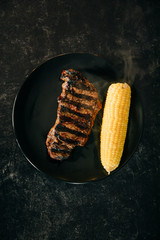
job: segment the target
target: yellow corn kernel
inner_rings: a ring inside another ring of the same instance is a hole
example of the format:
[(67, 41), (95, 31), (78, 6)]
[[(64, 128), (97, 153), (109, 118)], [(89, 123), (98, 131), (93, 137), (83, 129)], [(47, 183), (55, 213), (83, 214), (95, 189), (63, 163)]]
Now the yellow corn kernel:
[(116, 169), (119, 165), (122, 155), (126, 136), (127, 130), (129, 113), (131, 97), (131, 90), (130, 86), (126, 83), (114, 83), (116, 84), (111, 84), (108, 90), (105, 104), (104, 109), (102, 123), (100, 139), (101, 140), (100, 145), (100, 153), (101, 161), (102, 165), (106, 171), (110, 174), (110, 172)]

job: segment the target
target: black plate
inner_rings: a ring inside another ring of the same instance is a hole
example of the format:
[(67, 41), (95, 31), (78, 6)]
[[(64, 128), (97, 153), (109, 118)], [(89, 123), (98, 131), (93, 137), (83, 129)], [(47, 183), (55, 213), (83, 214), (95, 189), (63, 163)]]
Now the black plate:
[[(19, 146), (30, 163), (38, 169), (52, 176), (52, 177), (74, 183), (82, 183), (89, 182), (105, 178), (107, 174), (100, 164), (99, 147), (100, 143), (99, 139), (101, 122), (103, 109), (98, 114), (93, 128), (89, 137), (88, 141), (84, 147), (77, 147), (73, 152), (70, 158), (62, 162), (51, 162), (45, 145), (46, 137), (50, 129), (53, 125), (55, 121), (57, 112), (57, 98), (61, 92), (61, 82), (59, 79), (61, 73), (63, 69), (73, 68), (80, 71), (87, 79), (95, 85), (98, 91), (100, 100), (103, 104), (106, 96), (106, 92), (109, 84), (116, 81), (116, 72), (112, 66), (108, 64), (107, 60), (90, 54), (77, 53), (73, 54), (67, 54), (58, 56), (49, 60), (34, 70), (26, 80), (22, 86), (14, 102), (12, 119), (13, 121), (13, 126)], [(128, 160), (134, 152), (139, 142), (142, 131), (143, 121), (142, 106), (136, 90), (133, 86), (128, 130), (123, 154), (120, 165), (111, 175), (122, 167)]]

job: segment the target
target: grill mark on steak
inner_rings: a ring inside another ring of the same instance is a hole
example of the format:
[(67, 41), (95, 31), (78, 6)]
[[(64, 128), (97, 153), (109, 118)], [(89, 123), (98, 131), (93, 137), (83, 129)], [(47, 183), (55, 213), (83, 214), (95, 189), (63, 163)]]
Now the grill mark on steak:
[(67, 152), (68, 152), (72, 151), (65, 146), (67, 145), (64, 145), (61, 141), (60, 143), (59, 141), (53, 144), (55, 145), (50, 148), (52, 149), (63, 150)]
[(56, 152), (49, 150), (48, 152), (50, 155), (50, 157), (51, 155), (53, 160), (58, 160), (59, 161), (67, 159), (70, 155), (70, 153)]
[(68, 132), (72, 134), (75, 134), (76, 136), (86, 138), (87, 136), (85, 133), (71, 129), (67, 127), (60, 123), (60, 124), (57, 125), (55, 129), (55, 131), (64, 132)]
[(64, 117), (62, 116), (68, 117), (72, 119), (74, 122), (74, 120), (79, 122), (82, 123), (80, 122), (87, 124), (91, 123), (89, 122), (91, 121), (84, 118), (85, 117), (80, 117), (76, 115), (73, 113), (65, 112), (61, 112), (61, 116)]
[(73, 95), (74, 97), (79, 98), (82, 100), (82, 99), (85, 100), (89, 101), (93, 100), (96, 101), (96, 98), (90, 95), (88, 95), (80, 93), (76, 93), (75, 88), (69, 88), (67, 91), (67, 93), (69, 93)]
[(68, 127), (73, 130), (75, 130), (79, 132), (81, 132), (87, 135), (88, 135), (88, 129), (81, 129), (77, 126), (70, 122), (71, 123), (67, 122), (63, 122), (62, 124), (67, 127)]
[(66, 150), (68, 149), (61, 149), (60, 147), (60, 149), (52, 147), (51, 150), (52, 152), (57, 153), (66, 153), (68, 154), (72, 151), (70, 149)]
[(92, 92), (95, 92), (95, 89), (91, 88), (90, 86), (85, 84), (86, 83), (83, 83), (79, 82), (81, 83), (75, 82), (70, 84), (72, 85), (71, 86), (78, 88), (76, 89), (84, 90)]
[(80, 142), (79, 141), (68, 138), (66, 138), (58, 134), (57, 136), (61, 141), (65, 141), (66, 143), (73, 144), (75, 147), (75, 145), (79, 145)]
[(63, 101), (67, 103), (71, 103), (69, 104), (76, 106), (78, 110), (79, 109), (81, 108), (81, 107), (85, 109), (88, 109), (93, 110), (93, 107), (86, 104), (81, 104), (83, 103), (78, 102), (65, 98)]
[(91, 115), (89, 114), (87, 114), (79, 112), (73, 110), (68, 107), (65, 107), (63, 104), (61, 107), (61, 112), (65, 112), (72, 113), (77, 116), (82, 117), (88, 120), (92, 119), (91, 118)]
[(60, 119), (63, 124), (63, 122), (67, 122), (71, 123), (69, 122), (73, 123), (73, 124), (81, 129), (88, 129), (89, 125), (88, 127), (89, 124), (86, 124), (89, 122), (82, 123), (84, 122), (80, 122), (79, 120), (74, 119), (70, 117), (67, 117), (62, 115), (61, 117), (60, 115)]
[(62, 92), (58, 100), (58, 104), (57, 117), (56, 121), (54, 125), (49, 132), (47, 138), (46, 143), (50, 157), (56, 160), (62, 160), (68, 158), (75, 146), (83, 146), (87, 141), (96, 116), (98, 112), (102, 106), (98, 98), (98, 94), (95, 87), (84, 77), (78, 71), (71, 69), (67, 70), (63, 70), (62, 73), (61, 78), (64, 82), (62, 85)]
[(96, 101), (92, 99), (88, 100), (84, 98), (77, 97), (70, 93), (67, 93), (66, 98), (70, 100), (72, 100), (79, 103), (84, 104), (87, 106), (90, 106), (88, 107), (92, 106), (92, 110), (93, 109), (96, 102)]
[(66, 159), (70, 156), (71, 150), (72, 149), (67, 148), (67, 146), (65, 145), (57, 139), (58, 142), (54, 142), (54, 144), (53, 144), (48, 147), (48, 151), (49, 155), (53, 158), (51, 159), (57, 160), (61, 160)]
[[(86, 137), (84, 138), (85, 137), (81, 137), (69, 132), (63, 132), (61, 131), (57, 134), (59, 135), (58, 137), (62, 142), (64, 137), (65, 140), (66, 138), (70, 141), (71, 140), (73, 140), (73, 143), (76, 147), (76, 145), (78, 146), (82, 146), (85, 141), (86, 141)], [(69, 141), (68, 143), (70, 143)]]
[(77, 112), (78, 113), (86, 114), (90, 115), (91, 119), (92, 118), (92, 114), (93, 110), (84, 108), (81, 106), (81, 108), (76, 108), (78, 107), (70, 103), (63, 100), (62, 102), (61, 100), (61, 105), (70, 109)]
[(97, 99), (97, 93), (94, 91), (92, 92), (88, 90), (83, 90), (76, 87), (72, 86), (72, 91), (73, 91), (78, 94), (90, 95), (91, 96), (96, 99)]

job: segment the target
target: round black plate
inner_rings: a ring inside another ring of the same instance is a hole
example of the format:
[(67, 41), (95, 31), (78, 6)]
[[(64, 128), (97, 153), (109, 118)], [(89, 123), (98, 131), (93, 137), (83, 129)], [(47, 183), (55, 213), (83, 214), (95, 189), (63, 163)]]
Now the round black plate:
[[(72, 68), (80, 71), (89, 81), (95, 85), (99, 94), (100, 100), (104, 106), (104, 103), (108, 87), (111, 83), (116, 81), (116, 72), (112, 66), (108, 64), (107, 60), (90, 54), (76, 53), (72, 54), (67, 54), (58, 56), (49, 60), (34, 70), (26, 80), (22, 86), (14, 102), (12, 119), (13, 121), (13, 126), (18, 143), (25, 156), (33, 166), (55, 178), (74, 183), (84, 183), (102, 179), (108, 175), (101, 166), (99, 152), (100, 138), (99, 140), (103, 108), (97, 115), (94, 126), (89, 137), (88, 141), (84, 147), (76, 147), (70, 158), (62, 162), (52, 161), (48, 155), (45, 143), (48, 132), (55, 122), (57, 113), (57, 98), (61, 93), (61, 84), (60, 77), (62, 70)], [(120, 165), (111, 175), (123, 166), (128, 160), (134, 152), (138, 144), (142, 132), (143, 120), (143, 115), (142, 106), (136, 90), (133, 86), (128, 130), (123, 154)]]

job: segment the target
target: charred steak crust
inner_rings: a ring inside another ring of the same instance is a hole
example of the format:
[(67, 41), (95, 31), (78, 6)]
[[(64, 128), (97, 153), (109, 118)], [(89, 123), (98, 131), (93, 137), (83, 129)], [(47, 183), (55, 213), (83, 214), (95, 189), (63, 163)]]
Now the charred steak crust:
[(79, 72), (73, 69), (63, 70), (60, 79), (65, 82), (62, 85), (62, 92), (58, 99), (57, 118), (54, 125), (50, 130), (47, 136), (46, 143), (47, 148), (49, 154), (52, 159), (59, 160), (67, 159), (70, 155), (72, 150), (77, 146), (84, 146), (87, 141), (93, 125), (96, 116), (102, 106), (98, 98), (98, 94), (96, 88)]

